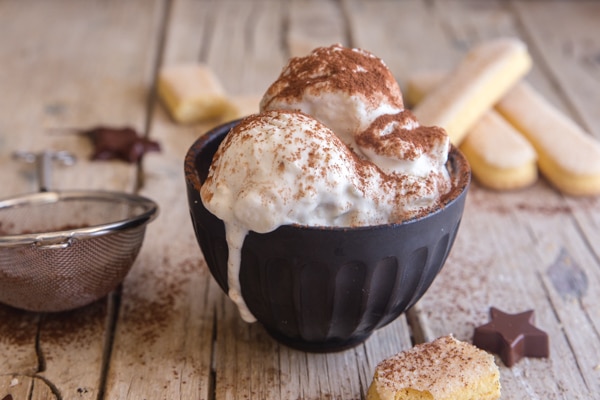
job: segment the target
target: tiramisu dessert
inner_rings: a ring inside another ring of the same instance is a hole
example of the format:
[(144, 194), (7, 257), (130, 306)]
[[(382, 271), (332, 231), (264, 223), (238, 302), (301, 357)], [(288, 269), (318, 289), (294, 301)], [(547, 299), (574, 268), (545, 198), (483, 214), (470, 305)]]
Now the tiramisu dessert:
[(500, 398), (500, 391), (499, 370), (492, 355), (468, 343), (457, 340), (451, 336), (445, 336), (428, 343), (420, 344), (406, 351), (395, 355), (381, 362), (376, 368), (373, 380), (367, 394), (367, 400), (493, 400)]
[(423, 216), (440, 207), (446, 201), (452, 186), (446, 166), (450, 144), (445, 130), (435, 127), (422, 127), (409, 111), (405, 110), (398, 85), (383, 61), (366, 51), (335, 46), (317, 49), (307, 57), (292, 58), (275, 83), (268, 89), (261, 102), (261, 112), (244, 119), (229, 132), (213, 159), (208, 176), (201, 189), (202, 202), (209, 211), (225, 223), (228, 246), (228, 277), (229, 295), (239, 307), (242, 317), (247, 321), (255, 320), (241, 296), (239, 280), (241, 249), (248, 232), (266, 233), (284, 225), (296, 224), (307, 226), (346, 227), (369, 226), (401, 222)]

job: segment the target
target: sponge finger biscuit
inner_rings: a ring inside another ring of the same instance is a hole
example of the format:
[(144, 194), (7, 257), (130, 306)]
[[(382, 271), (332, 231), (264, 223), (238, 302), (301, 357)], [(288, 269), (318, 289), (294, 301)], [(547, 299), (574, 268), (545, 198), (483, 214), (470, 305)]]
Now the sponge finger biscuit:
[(534, 183), (538, 177), (538, 169), (536, 163), (536, 153), (529, 143), (503, 118), (497, 112), (488, 112), (477, 122), (461, 145), (461, 149), (471, 164), (473, 174), (478, 181), (487, 187), (499, 190), (512, 190), (526, 187)]
[(453, 144), (457, 145), (461, 143), (466, 134), (480, 117), (500, 99), (504, 93), (526, 74), (531, 66), (531, 59), (524, 43), (516, 39), (502, 38), (489, 41), (474, 47), (459, 64), (448, 78), (429, 96), (412, 110), (422, 125), (431, 125), (444, 127), (448, 133)]
[(575, 195), (593, 195), (600, 194), (600, 141), (595, 139), (538, 93), (529, 85), (525, 83), (520, 83), (510, 90), (496, 105), (496, 109), (532, 143), (538, 154), (538, 165), (543, 175), (557, 188), (566, 194)]
[(157, 91), (170, 114), (176, 122), (184, 124), (191, 124), (219, 117), (225, 112), (227, 105), (225, 92), (216, 76), (208, 66), (203, 64), (181, 64), (164, 67), (159, 74)]
[[(459, 147), (470, 162), (473, 175), (482, 185), (492, 189), (503, 190), (510, 190), (522, 188), (530, 185), (537, 180), (536, 152), (528, 141), (495, 111), (493, 109), (486, 111), (483, 115), (472, 127)], [(409, 102), (415, 105), (444, 80), (444, 74), (440, 72), (423, 72), (412, 76), (408, 81), (406, 97)]]

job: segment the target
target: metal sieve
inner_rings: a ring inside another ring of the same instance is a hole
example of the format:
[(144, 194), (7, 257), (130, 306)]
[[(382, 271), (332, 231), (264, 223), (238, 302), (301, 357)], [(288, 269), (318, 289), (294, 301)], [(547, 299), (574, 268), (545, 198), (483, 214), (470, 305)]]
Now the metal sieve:
[(18, 157), (37, 163), (40, 179), (40, 192), (16, 197), (0, 201), (0, 302), (22, 309), (41, 312), (65, 311), (88, 304), (106, 295), (121, 283), (139, 253), (144, 237), (146, 225), (157, 216), (158, 206), (151, 200), (141, 196), (118, 192), (88, 190), (82, 191), (48, 191), (50, 163), (57, 160), (67, 163), (73, 160), (65, 153), (44, 152), (40, 154), (20, 153)]

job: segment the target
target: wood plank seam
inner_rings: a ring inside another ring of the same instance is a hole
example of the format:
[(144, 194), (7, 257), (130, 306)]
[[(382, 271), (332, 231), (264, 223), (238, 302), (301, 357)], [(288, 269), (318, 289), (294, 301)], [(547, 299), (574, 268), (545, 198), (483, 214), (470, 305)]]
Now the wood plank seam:
[(553, 314), (557, 321), (560, 326), (560, 329), (565, 340), (568, 346), (574, 360), (579, 374), (583, 381), (588, 391), (591, 389), (585, 377), (585, 375), (581, 365), (571, 341), (568, 335), (562, 320), (559, 314), (556, 306), (550, 295), (550, 290), (547, 285), (541, 274), (541, 272), (537, 272), (538, 279), (540, 283), (540, 285), (543, 289), (548, 302), (551, 306)]
[(536, 44), (536, 40), (527, 25), (523, 22), (523, 17), (519, 11), (519, 7), (515, 4), (522, 2), (522, 0), (510, 0), (508, 3), (518, 25), (519, 32), (528, 44), (529, 51), (534, 57), (536, 65), (541, 69), (553, 88), (559, 95), (570, 116), (588, 132), (591, 132), (591, 127), (587, 125), (585, 119), (578, 109), (561, 83), (561, 80), (550, 66), (549, 60), (544, 56), (544, 52)]

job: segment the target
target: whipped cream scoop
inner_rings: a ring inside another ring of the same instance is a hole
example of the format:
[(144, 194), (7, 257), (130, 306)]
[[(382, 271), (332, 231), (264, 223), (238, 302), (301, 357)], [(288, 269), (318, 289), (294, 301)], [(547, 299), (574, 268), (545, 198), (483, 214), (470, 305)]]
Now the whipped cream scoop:
[(347, 48), (337, 44), (332, 46), (318, 48), (305, 57), (297, 57), (290, 60), (277, 79), (267, 90), (260, 103), (260, 111), (282, 109), (302, 111), (317, 119), (336, 133), (339, 138), (359, 156), (371, 160), (387, 172), (416, 175), (423, 177), (435, 171), (444, 171), (449, 149), (449, 138), (445, 131), (436, 127), (421, 127), (410, 111), (404, 109), (402, 94), (394, 76), (382, 60), (366, 50)]
[(437, 175), (422, 178), (418, 176), (387, 174), (369, 160), (359, 158), (327, 127), (304, 113), (282, 110), (273, 110), (248, 117), (230, 131), (214, 157), (208, 177), (201, 190), (202, 198), (208, 210), (220, 218), (259, 233), (269, 232), (284, 224), (295, 224), (311, 226), (364, 226), (399, 222), (410, 218), (436, 203), (440, 190), (447, 190), (445, 182), (436, 182)]
[(268, 89), (261, 100), (260, 107), (261, 111), (277, 109), (285, 109), (302, 111), (317, 119), (334, 131), (346, 144), (356, 151), (354, 136), (356, 132), (364, 130), (379, 116), (385, 114), (394, 114), (404, 109), (402, 95), (396, 80), (384, 62), (369, 52), (361, 49), (351, 49), (337, 44), (332, 46), (318, 48), (305, 57), (295, 57), (290, 60), (277, 79)]

